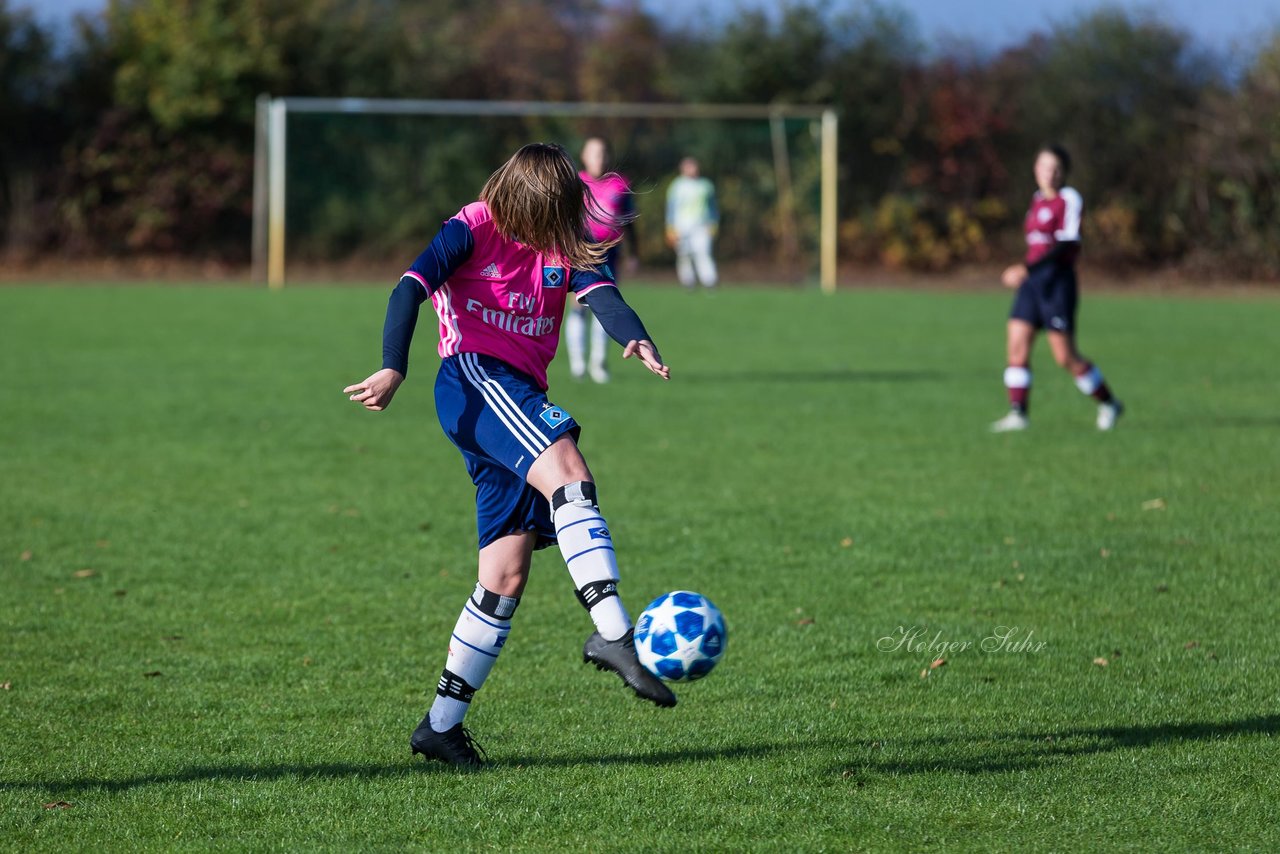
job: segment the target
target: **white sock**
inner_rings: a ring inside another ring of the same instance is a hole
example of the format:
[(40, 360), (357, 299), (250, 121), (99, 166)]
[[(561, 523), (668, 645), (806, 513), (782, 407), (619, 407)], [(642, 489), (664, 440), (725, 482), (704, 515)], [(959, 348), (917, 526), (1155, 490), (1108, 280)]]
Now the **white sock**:
[(556, 528), (559, 546), (574, 584), (579, 600), (587, 609), (600, 634), (609, 641), (623, 637), (633, 624), (617, 593), (618, 571), (611, 535), (596, 502), (595, 485), (590, 482), (576, 482), (565, 485), (556, 491), (553, 498), (553, 520)]
[(510, 620), (519, 602), (517, 597), (500, 596), (477, 584), (474, 592), (467, 602), (456, 624), (450, 641), (446, 665), (437, 686), (437, 694), (429, 713), (430, 726), (437, 732), (446, 731), (462, 721), (468, 710), (475, 691), (482, 687), (507, 639), (511, 626)]
[(1104, 379), (1099, 369), (1094, 365), (1090, 363), (1084, 371), (1074, 377), (1075, 383), (1080, 392), (1088, 396), (1092, 396), (1104, 383)]

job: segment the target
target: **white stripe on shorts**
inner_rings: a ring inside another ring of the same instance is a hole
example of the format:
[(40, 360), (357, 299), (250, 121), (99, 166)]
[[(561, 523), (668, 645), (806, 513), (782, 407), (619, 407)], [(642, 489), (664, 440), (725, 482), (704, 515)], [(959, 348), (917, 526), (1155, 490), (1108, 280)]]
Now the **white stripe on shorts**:
[[(475, 353), (460, 353), (458, 359), (464, 373), (473, 386), (481, 392), (490, 407), (511, 433), (535, 459), (549, 444), (545, 438), (528, 423), (526, 418), (497, 382), (488, 377), (479, 364)], [(502, 393), (501, 397), (494, 392), (495, 388)], [(520, 416), (519, 420), (513, 415), (513, 411)]]
[(501, 384), (488, 375), (480, 362), (477, 354), (469, 353), (473, 373), (486, 384), (496, 404), (505, 408), (512, 421), (518, 426), (541, 452), (551, 443), (524, 412)]
[(481, 377), (490, 384), (496, 395), (505, 402), (513, 416), (526, 428), (544, 449), (552, 443), (547, 437), (520, 407), (501, 384), (491, 378), (483, 368), (476, 355), (472, 354), (474, 368)]

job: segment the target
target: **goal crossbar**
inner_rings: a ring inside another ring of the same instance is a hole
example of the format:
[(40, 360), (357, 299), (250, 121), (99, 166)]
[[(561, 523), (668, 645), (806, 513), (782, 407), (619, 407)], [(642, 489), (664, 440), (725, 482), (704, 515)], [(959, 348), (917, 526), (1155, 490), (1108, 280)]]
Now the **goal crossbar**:
[(254, 197), (253, 250), (255, 277), (265, 268), (267, 283), (272, 289), (285, 286), (285, 171), (287, 120), (288, 112), (376, 115), (433, 115), (525, 117), (534, 116), (621, 118), (756, 120), (808, 119), (821, 121), (820, 149), (821, 171), (820, 202), (819, 275), (822, 290), (829, 293), (836, 288), (836, 190), (838, 118), (834, 107), (786, 104), (638, 103), (450, 100), (291, 97), (272, 98), (263, 95), (257, 102)]

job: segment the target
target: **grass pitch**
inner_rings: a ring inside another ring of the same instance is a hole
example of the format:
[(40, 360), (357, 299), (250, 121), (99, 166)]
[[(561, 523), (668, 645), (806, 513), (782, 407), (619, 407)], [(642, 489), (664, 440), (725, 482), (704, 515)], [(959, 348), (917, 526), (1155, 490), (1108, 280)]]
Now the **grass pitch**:
[(339, 392), (377, 367), (385, 289), (267, 292), (213, 289), (0, 289), (0, 592), (0, 847), (13, 850), (370, 848), (591, 850), (886, 850), (1277, 849), (1276, 768), (1280, 761), (1275, 612), (1280, 449), (1274, 333), (1280, 302), (1085, 296), (1081, 340), (1130, 409), (1113, 435), (1092, 429), (1093, 408), (1039, 348), (1030, 433), (992, 437), (984, 429), (1005, 407), (1000, 379), (1007, 294), (721, 292), (713, 297), (631, 287), (629, 291), (674, 369), (669, 385), (615, 358), (612, 386), (572, 385), (563, 364), (552, 365), (552, 399), (577, 416), (619, 549), (625, 599), (634, 612), (662, 591), (689, 587), (711, 596), (728, 617), (728, 654), (712, 677), (682, 689), (676, 710), (650, 709), (579, 659), (589, 628), (556, 551), (540, 553), (508, 647), (468, 718), (492, 763), (468, 775), (411, 761), (406, 739), (429, 702), (450, 628), (475, 579), (471, 484), (432, 414), (432, 325), (424, 315), (409, 379), (388, 413), (365, 414)]

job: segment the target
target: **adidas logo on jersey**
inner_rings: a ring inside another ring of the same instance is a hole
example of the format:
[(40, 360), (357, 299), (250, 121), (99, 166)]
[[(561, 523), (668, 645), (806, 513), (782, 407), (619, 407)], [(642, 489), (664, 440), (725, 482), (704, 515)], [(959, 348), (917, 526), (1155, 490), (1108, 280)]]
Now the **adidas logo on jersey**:
[(480, 275), (489, 278), (499, 278), (501, 275), (496, 263), (490, 263), (481, 271)]

